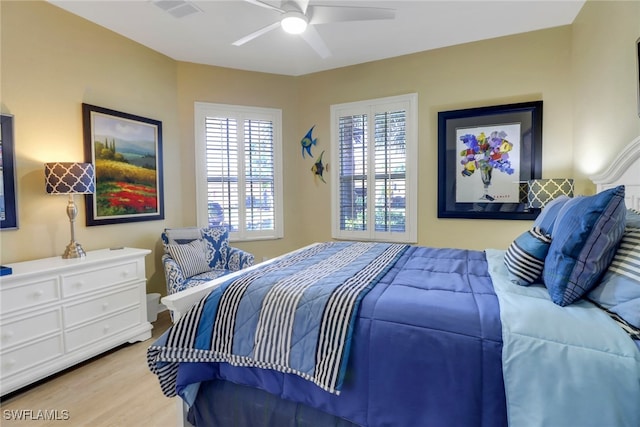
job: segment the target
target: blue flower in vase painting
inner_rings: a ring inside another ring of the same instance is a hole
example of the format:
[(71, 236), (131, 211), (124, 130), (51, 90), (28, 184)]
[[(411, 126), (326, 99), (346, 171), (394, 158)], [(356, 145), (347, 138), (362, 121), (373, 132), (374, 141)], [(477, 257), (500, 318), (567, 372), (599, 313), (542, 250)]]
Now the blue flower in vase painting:
[(492, 174), (494, 169), (510, 175), (514, 173), (509, 157), (509, 152), (513, 149), (513, 144), (506, 139), (507, 134), (503, 131), (494, 131), (487, 137), (483, 131), (478, 136), (471, 134), (465, 134), (459, 138), (467, 148), (461, 151), (460, 154), (463, 158), (461, 162), (463, 169), (461, 173), (464, 177), (468, 177), (474, 174), (476, 170), (480, 171), (482, 181), (484, 188), (484, 194), (479, 198), (482, 200), (494, 201), (496, 199), (489, 194), (489, 188), (491, 184)]

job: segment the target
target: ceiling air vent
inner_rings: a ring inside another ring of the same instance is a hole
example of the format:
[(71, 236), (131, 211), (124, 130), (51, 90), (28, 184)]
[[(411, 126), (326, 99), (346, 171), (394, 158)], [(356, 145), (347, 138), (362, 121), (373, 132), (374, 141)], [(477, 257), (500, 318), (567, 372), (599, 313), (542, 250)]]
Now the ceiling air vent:
[(181, 18), (190, 15), (194, 13), (203, 12), (198, 7), (189, 2), (181, 0), (152, 0), (152, 3), (176, 18)]

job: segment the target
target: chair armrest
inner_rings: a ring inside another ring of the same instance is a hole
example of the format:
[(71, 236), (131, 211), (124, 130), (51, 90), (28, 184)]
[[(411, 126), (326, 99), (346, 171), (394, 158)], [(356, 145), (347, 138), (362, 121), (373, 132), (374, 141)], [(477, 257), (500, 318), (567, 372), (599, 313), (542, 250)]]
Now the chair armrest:
[(254, 256), (250, 253), (234, 247), (229, 246), (229, 248), (225, 267), (231, 271), (235, 271), (240, 270), (253, 265), (254, 263)]
[(168, 254), (164, 254), (162, 257), (162, 261), (164, 269), (167, 286), (167, 293), (172, 294), (183, 290), (184, 286), (185, 278), (183, 273), (180, 267), (174, 259)]

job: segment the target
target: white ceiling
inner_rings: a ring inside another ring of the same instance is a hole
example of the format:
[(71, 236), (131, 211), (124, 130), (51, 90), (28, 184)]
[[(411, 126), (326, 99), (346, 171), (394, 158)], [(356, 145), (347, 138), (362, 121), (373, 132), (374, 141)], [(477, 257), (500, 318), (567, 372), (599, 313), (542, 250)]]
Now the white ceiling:
[[(241, 46), (231, 45), (238, 39), (278, 20), (280, 13), (242, 0), (228, 0), (188, 1), (200, 11), (178, 18), (162, 9), (152, 0), (48, 0), (53, 4), (111, 30), (176, 60), (246, 70), (295, 76), (469, 42), (564, 25), (571, 24), (583, 5), (585, 0), (509, 0), (497, 1), (477, 0), (349, 1), (327, 0), (311, 0), (309, 5), (369, 6), (395, 9), (396, 17), (392, 20), (346, 22), (315, 25), (316, 29), (331, 51), (331, 56), (323, 60), (300, 36), (286, 34), (278, 28)], [(268, 4), (280, 6), (280, 1), (264, 0)]]

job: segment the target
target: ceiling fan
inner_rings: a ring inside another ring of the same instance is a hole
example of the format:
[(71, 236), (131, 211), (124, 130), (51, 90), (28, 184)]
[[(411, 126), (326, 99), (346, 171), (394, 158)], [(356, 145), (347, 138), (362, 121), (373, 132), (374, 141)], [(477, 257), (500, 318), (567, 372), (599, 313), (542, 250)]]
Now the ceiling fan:
[(315, 51), (320, 57), (326, 58), (332, 54), (314, 26), (318, 24), (324, 24), (338, 22), (376, 20), (395, 19), (395, 10), (386, 8), (366, 7), (309, 5), (309, 0), (289, 0), (282, 3), (281, 7), (277, 7), (259, 0), (244, 0), (247, 2), (268, 9), (279, 12), (281, 16), (279, 20), (233, 42), (234, 46), (240, 46), (281, 26), (284, 31), (293, 34), (299, 34)]

